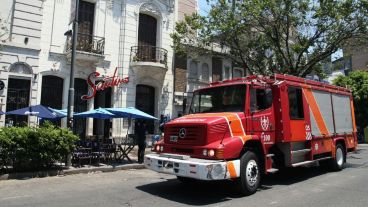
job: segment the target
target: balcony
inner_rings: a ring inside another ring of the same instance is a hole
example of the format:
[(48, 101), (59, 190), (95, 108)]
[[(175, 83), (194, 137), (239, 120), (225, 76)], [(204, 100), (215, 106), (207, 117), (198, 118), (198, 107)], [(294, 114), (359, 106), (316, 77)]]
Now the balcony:
[(166, 72), (167, 66), (167, 57), (168, 51), (165, 49), (159, 47), (151, 46), (133, 46), (132, 48), (131, 46), (130, 62), (133, 69), (138, 68), (138, 69), (147, 70), (151, 73), (162, 72)]
[[(104, 57), (105, 38), (101, 37), (93, 36), (89, 34), (86, 34), (78, 33), (76, 49), (77, 51), (76, 59), (80, 61), (88, 61), (96, 63), (104, 60), (105, 55)], [(72, 44), (72, 37), (68, 35), (66, 45), (66, 53), (69, 60), (70, 60), (71, 56)]]

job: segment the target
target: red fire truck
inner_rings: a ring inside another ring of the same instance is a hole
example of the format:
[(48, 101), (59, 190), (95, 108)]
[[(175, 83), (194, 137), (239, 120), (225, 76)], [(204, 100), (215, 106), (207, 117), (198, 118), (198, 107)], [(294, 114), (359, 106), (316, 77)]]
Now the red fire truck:
[(260, 185), (261, 175), (275, 172), (284, 167), (294, 167), (310, 165), (318, 162), (329, 167), (333, 170), (341, 170), (346, 162), (346, 153), (356, 150), (357, 138), (352, 97), (351, 92), (347, 89), (293, 76), (277, 74), (271, 77), (253, 76), (211, 83), (209, 87), (197, 90), (193, 93), (193, 97), (188, 115), (173, 120), (165, 125), (164, 138), (155, 145), (153, 154), (145, 155), (145, 167), (158, 172), (176, 175), (179, 180), (186, 182), (196, 180), (212, 180), (231, 179), (236, 182), (242, 194), (247, 195), (253, 194)]

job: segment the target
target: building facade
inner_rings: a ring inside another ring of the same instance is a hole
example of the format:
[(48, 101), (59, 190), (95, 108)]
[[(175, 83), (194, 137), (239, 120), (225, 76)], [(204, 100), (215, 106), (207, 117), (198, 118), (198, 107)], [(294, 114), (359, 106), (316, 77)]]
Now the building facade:
[[(175, 22), (178, 15), (178, 0), (79, 0), (79, 17), (76, 63), (74, 74), (75, 92), (74, 112), (79, 112), (100, 107), (135, 107), (157, 117), (161, 114), (172, 114), (173, 92), (173, 72), (172, 67), (173, 53), (170, 35), (173, 31)], [(71, 60), (71, 19), (72, 9), (75, 4), (75, 0), (6, 0), (2, 5), (0, 14), (9, 24), (9, 39), (1, 51), (0, 70), (0, 79), (5, 83), (5, 87), (1, 92), (1, 110), (6, 111), (31, 105), (40, 104), (59, 109), (67, 108)], [(83, 137), (91, 135), (116, 137), (125, 135), (129, 124), (127, 120), (121, 119), (104, 120), (82, 119), (75, 118), (74, 123), (74, 132)], [(33, 117), (26, 117), (2, 115), (0, 121), (0, 125), (17, 125), (21, 123), (36, 124), (37, 120)], [(118, 86), (112, 87), (98, 87), (114, 78), (128, 80)], [(92, 96), (95, 84), (98, 89), (94, 97), (89, 99), (81, 99), (82, 95)], [(155, 123), (149, 123), (149, 130), (152, 134), (157, 128)], [(65, 120), (60, 124), (66, 126)], [(99, 74), (90, 75), (95, 72)]]
[(343, 50), (344, 58), (350, 61), (352, 71), (353, 70), (368, 70), (368, 45), (367, 43), (363, 43), (358, 46), (350, 47), (352, 46), (343, 48)]
[[(135, 107), (156, 117), (164, 115), (174, 118), (184, 113), (190, 102), (193, 90), (206, 86), (211, 82), (244, 76), (246, 72), (239, 68), (233, 68), (231, 61), (218, 56), (206, 56), (194, 57), (189, 54), (183, 57), (174, 54), (170, 34), (174, 32), (175, 22), (183, 20), (184, 16), (198, 11), (198, 0), (79, 0), (77, 51), (74, 75), (75, 93), (74, 100), (74, 112), (80, 112), (100, 107)], [(5, 88), (0, 91), (0, 106), (2, 111), (8, 111), (32, 105), (40, 104), (58, 109), (67, 109), (69, 84), (70, 84), (72, 20), (76, 0), (3, 0), (0, 15), (9, 24), (9, 38), (0, 52), (0, 81), (4, 82)], [(87, 136), (119, 137), (133, 131), (134, 127), (127, 128), (132, 124), (126, 119), (103, 120), (74, 118), (74, 132), (82, 137)], [(0, 116), (0, 126), (29, 125), (36, 125), (38, 121), (35, 117), (4, 115)], [(149, 133), (158, 132), (158, 122), (149, 122)], [(115, 79), (124, 80), (119, 86), (108, 87)], [(66, 119), (57, 123), (66, 127)]]
[[(40, 79), (39, 75), (41, 71), (39, 66), (41, 50), (41, 35), (43, 16), (43, 9), (44, 3), (41, 1), (1, 1), (0, 13), (1, 17), (5, 21), (8, 27), (8, 40), (2, 47), (0, 53), (0, 80), (4, 83), (5, 87), (0, 92), (0, 110), (5, 111), (10, 111), (19, 108), (38, 103), (39, 94), (38, 89), (40, 85)], [(0, 126), (29, 122), (33, 123), (37, 120), (33, 117), (18, 116), (2, 115), (0, 118)]]
[(187, 111), (190, 106), (193, 91), (207, 86), (212, 82), (221, 81), (234, 78), (246, 76), (246, 71), (242, 68), (234, 66), (231, 60), (225, 57), (220, 53), (217, 55), (203, 55), (194, 57), (189, 54), (184, 56), (176, 54), (174, 62), (174, 74), (175, 79), (174, 84), (174, 109), (173, 116), (177, 117), (189, 112)]

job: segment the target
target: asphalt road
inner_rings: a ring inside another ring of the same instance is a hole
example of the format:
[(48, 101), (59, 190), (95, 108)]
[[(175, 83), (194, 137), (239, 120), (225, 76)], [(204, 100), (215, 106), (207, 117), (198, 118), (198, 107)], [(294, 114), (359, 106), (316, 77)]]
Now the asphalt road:
[(81, 174), (62, 177), (52, 177), (36, 179), (0, 181), (0, 207), (26, 206), (43, 207), (61, 207), (96, 206), (111, 207), (140, 206), (149, 207), (156, 206), (160, 207), (187, 206), (268, 206), (311, 206), (316, 207), (321, 206), (325, 207), (332, 206), (368, 206), (368, 145), (361, 145), (357, 153), (349, 155), (346, 167), (342, 172), (329, 172), (317, 167), (293, 169), (265, 177), (261, 189), (254, 195), (247, 197), (241, 197), (236, 191), (231, 181), (204, 183), (199, 183), (190, 186), (182, 184), (172, 176), (160, 174), (147, 170), (131, 170), (106, 173)]

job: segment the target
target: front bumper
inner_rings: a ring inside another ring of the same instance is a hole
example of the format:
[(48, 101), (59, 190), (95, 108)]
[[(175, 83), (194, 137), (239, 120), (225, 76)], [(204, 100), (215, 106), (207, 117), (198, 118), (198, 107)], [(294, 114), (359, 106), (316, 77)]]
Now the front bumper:
[(179, 176), (192, 178), (202, 180), (220, 180), (234, 178), (239, 177), (240, 165), (240, 160), (225, 161), (211, 160), (192, 158), (188, 156), (183, 155), (167, 154), (149, 154), (145, 156), (144, 163), (146, 168), (150, 169), (157, 172)]

